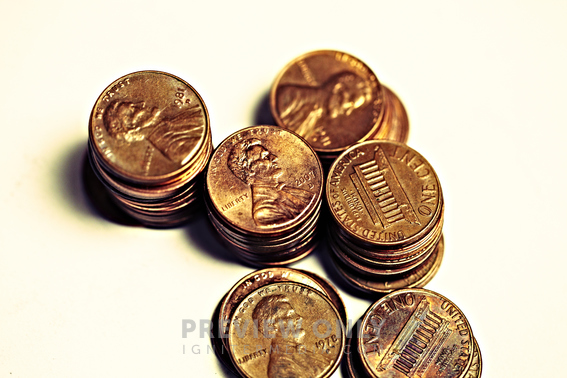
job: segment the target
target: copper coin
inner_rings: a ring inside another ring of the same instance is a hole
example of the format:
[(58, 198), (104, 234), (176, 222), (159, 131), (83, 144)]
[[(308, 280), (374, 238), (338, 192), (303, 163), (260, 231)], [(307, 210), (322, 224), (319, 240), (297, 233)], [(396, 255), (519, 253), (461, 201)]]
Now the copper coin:
[(343, 324), (336, 309), (329, 299), (321, 292), (303, 284), (289, 282), (263, 286), (244, 297), (239, 307), (234, 311), (229, 328), (229, 345), (232, 362), (243, 377), (274, 377), (278, 376), (309, 377), (329, 377), (337, 368), (342, 357), (345, 344), (345, 333)]
[(255, 271), (247, 275), (237, 282), (225, 296), (221, 302), (219, 312), (219, 320), (221, 324), (220, 328), (225, 339), (228, 335), (228, 325), (231, 317), (234, 311), (240, 304), (243, 298), (255, 290), (265, 285), (277, 283), (288, 282), (301, 283), (321, 292), (328, 296), (337, 309), (344, 324), (347, 322), (347, 317), (345, 307), (343, 302), (335, 288), (322, 278), (310, 272), (295, 269), (278, 267), (279, 268), (267, 268)]
[(352, 144), (365, 140), (373, 133), (380, 123), (384, 112), (384, 97), (381, 85), (371, 69), (359, 59), (347, 53), (328, 50), (307, 53), (293, 60), (280, 73), (273, 84), (270, 96), (270, 104), (272, 113), (278, 125), (294, 131), (305, 138), (317, 152), (323, 154), (336, 153), (342, 151)]
[(332, 165), (327, 179), (326, 196), (330, 211), (335, 221), (352, 237), (373, 245), (390, 248), (396, 248), (416, 242), (431, 230), (440, 218), (442, 207), (442, 195), (440, 183), (431, 165), (418, 153), (404, 144), (390, 141), (372, 140), (355, 145), (346, 150)]
[(143, 183), (148, 185), (157, 184), (174, 177), (187, 168), (187, 163), (196, 158), (209, 133), (209, 116), (203, 100), (191, 85), (173, 75), (156, 71), (142, 71), (126, 75), (118, 79), (108, 86), (98, 98), (91, 113), (89, 125), (89, 137), (92, 145), (103, 164), (125, 180), (138, 184)]
[(307, 220), (318, 207), (322, 197), (323, 175), (321, 164), (312, 148), (300, 137), (294, 133), (276, 126), (254, 126), (239, 131), (226, 138), (217, 148), (213, 154), (206, 173), (206, 186), (210, 204), (223, 222), (228, 223), (243, 233), (257, 235), (273, 235), (284, 233)]
[(363, 364), (371, 376), (383, 378), (396, 377), (440, 377), (460, 377), (470, 368), (474, 347), (474, 339), (471, 328), (464, 314), (452, 301), (437, 293), (423, 289), (403, 289), (389, 294), (374, 303), (364, 315), (361, 325), (361, 333), (357, 345)]

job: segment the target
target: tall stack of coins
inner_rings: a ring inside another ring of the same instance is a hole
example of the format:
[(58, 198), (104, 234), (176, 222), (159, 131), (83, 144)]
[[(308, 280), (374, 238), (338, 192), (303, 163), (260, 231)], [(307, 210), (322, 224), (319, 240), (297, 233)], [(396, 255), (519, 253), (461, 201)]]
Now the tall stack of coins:
[(307, 140), (319, 154), (324, 166), (328, 167), (340, 153), (353, 144), (372, 139), (386, 139), (405, 143), (408, 137), (409, 122), (404, 106), (396, 95), (381, 83), (369, 67), (356, 57), (339, 51), (323, 50), (305, 54), (291, 61), (280, 73), (273, 84), (270, 96), (270, 104), (272, 115), (279, 126), (293, 130)]
[(218, 357), (233, 373), (245, 377), (329, 377), (337, 368), (342, 358), (345, 342), (345, 332), (344, 325), (347, 320), (344, 304), (335, 288), (322, 278), (310, 272), (285, 268), (269, 268), (250, 273), (233, 286), (221, 301), (213, 316), (213, 336), (211, 340)]
[(444, 248), (442, 233), (444, 202), (439, 180), (430, 164), (418, 153), (404, 144), (390, 141), (372, 140), (355, 145), (346, 150), (332, 165), (327, 179), (326, 196), (331, 216), (328, 239), (336, 267), (349, 283), (361, 290), (376, 293), (386, 293), (405, 287), (421, 287), (431, 279), (438, 269), (442, 259)]
[(373, 304), (363, 316), (359, 329), (360, 334), (353, 334), (346, 362), (349, 377), (399, 378), (406, 377), (439, 378), (477, 378), (481, 376), (482, 368), (482, 358), (471, 328), (464, 314), (452, 301), (437, 293), (422, 289), (404, 289), (390, 293)]
[(253, 126), (239, 131), (226, 138), (214, 152), (206, 172), (206, 202), (210, 221), (231, 249), (243, 260), (254, 265), (282, 265), (298, 260), (312, 251), (317, 243), (317, 224), (322, 202), (323, 176), (321, 164), (315, 152), (303, 139), (293, 132), (274, 126)]
[(94, 172), (110, 193), (112, 198), (125, 212), (145, 225), (153, 227), (169, 227), (181, 224), (193, 216), (200, 203), (201, 186), (198, 182), (212, 152), (212, 145), (208, 112), (202, 99), (193, 87), (178, 77), (163, 72), (151, 71), (141, 71), (124, 76), (110, 84), (97, 99), (90, 116), (89, 127), (88, 155)]

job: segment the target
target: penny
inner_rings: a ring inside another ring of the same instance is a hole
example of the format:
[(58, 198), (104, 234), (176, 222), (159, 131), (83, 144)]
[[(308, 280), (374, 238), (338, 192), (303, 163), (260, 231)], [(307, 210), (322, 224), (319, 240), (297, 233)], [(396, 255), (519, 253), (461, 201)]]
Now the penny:
[(376, 76), (368, 66), (356, 57), (343, 52), (328, 50), (310, 52), (294, 59), (282, 70), (275, 80), (270, 93), (270, 107), (276, 122), (279, 126), (292, 130), (304, 137), (317, 152), (324, 155), (340, 153), (352, 144), (365, 140), (375, 132), (381, 122), (384, 111), (384, 96), (382, 88)]
[(263, 286), (270, 284), (290, 282), (301, 283), (321, 292), (328, 296), (339, 313), (341, 321), (346, 325), (347, 317), (344, 304), (336, 289), (324, 279), (310, 272), (294, 269), (277, 267), (279, 268), (267, 268), (255, 271), (245, 276), (233, 286), (220, 303), (218, 319), (220, 323), (219, 328), (222, 333), (219, 333), (224, 341), (229, 333), (228, 325), (234, 311), (239, 305), (242, 299), (253, 291)]
[(453, 302), (438, 293), (423, 289), (404, 289), (390, 293), (373, 304), (364, 315), (361, 324), (361, 334), (357, 341), (357, 348), (364, 366), (371, 376), (383, 378), (396, 377), (459, 377), (466, 373), (471, 365), (474, 348), (474, 339), (471, 328), (465, 316)]
[(162, 72), (152, 71), (143, 71), (129, 74), (118, 79), (109, 85), (98, 98), (91, 113), (89, 125), (89, 137), (92, 145), (104, 165), (124, 179), (134, 183), (157, 184), (175, 176), (187, 168), (186, 164), (197, 156), (209, 132), (209, 116), (203, 100), (192, 86), (176, 76)]
[(308, 286), (297, 283), (267, 284), (247, 295), (235, 311), (230, 321), (228, 345), (232, 362), (243, 377), (265, 377), (282, 376), (305, 377), (329, 377), (337, 368), (342, 357), (345, 344), (345, 333), (343, 324), (335, 307), (323, 293)]
[(253, 265), (284, 265), (297, 260), (313, 250), (318, 241), (317, 224), (322, 205), (323, 175), (321, 164), (314, 150), (299, 135), (276, 126), (254, 126), (236, 132), (224, 140), (214, 152), (206, 172), (206, 187), (205, 200), (210, 221), (231, 250), (242, 260)]
[(89, 124), (88, 157), (95, 175), (103, 183), (111, 198), (123, 211), (146, 226), (160, 228), (181, 225), (193, 217), (201, 209), (201, 189), (200, 178), (212, 152), (212, 141), (207, 110), (201, 97), (188, 83), (173, 75), (156, 71), (140, 71), (121, 77), (106, 88), (97, 100), (91, 114)]
[(331, 167), (327, 178), (326, 197), (330, 211), (335, 221), (340, 224), (343, 230), (354, 238), (373, 245), (390, 248), (396, 248), (413, 243), (429, 232), (439, 219), (442, 208), (442, 195), (440, 183), (431, 165), (418, 153), (404, 144), (390, 141), (372, 140), (352, 146), (339, 156)]
[(304, 140), (288, 130), (273, 126), (254, 126), (239, 131), (226, 138), (217, 148), (213, 154), (206, 175), (206, 181), (209, 198), (215, 210), (224, 221), (245, 232), (255, 234), (272, 234), (290, 229), (303, 220), (318, 206), (322, 194), (323, 182), (321, 165), (315, 153)]

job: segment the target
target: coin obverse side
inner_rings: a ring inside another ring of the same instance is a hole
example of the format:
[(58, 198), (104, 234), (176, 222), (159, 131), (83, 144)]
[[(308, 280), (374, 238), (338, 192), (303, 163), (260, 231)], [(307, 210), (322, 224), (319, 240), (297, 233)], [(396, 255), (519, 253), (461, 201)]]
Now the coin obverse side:
[(379, 246), (386, 247), (407, 245), (417, 240), (429, 231), (438, 219), (442, 206), (442, 194), (439, 181), (433, 169), (421, 155), (404, 144), (390, 141), (372, 140), (355, 145), (346, 150), (332, 165), (327, 179), (326, 196), (330, 210), (335, 220), (342, 228), (356, 239)]
[(345, 332), (339, 314), (328, 298), (322, 293), (302, 284), (292, 283), (280, 283), (263, 286), (244, 298), (232, 317), (229, 332), (229, 342), (231, 355), (234, 365), (244, 377), (329, 377), (339, 365), (345, 345)]
[(225, 222), (244, 232), (255, 234), (271, 234), (288, 230), (302, 222), (311, 215), (322, 199), (323, 175), (321, 164), (316, 154), (303, 138), (294, 133), (276, 126), (254, 126), (236, 132), (223, 141), (213, 153), (206, 175), (207, 190), (214, 209)]
[(439, 294), (423, 289), (404, 289), (392, 293), (384, 297), (371, 306), (364, 316), (361, 326), (361, 336), (358, 340), (358, 351), (366, 368), (374, 377), (387, 378), (408, 377), (455, 378), (463, 376), (471, 365), (475, 343), (471, 328), (465, 316), (454, 303)]
[(297, 58), (288, 64), (277, 77), (273, 85), (270, 96), (271, 111), (278, 125), (292, 130), (305, 138), (316, 151), (325, 153), (341, 151), (353, 144), (368, 138), (377, 127), (383, 115), (384, 96), (380, 83), (370, 68), (356, 57), (339, 51), (324, 50), (307, 53)]
[(204, 141), (209, 130), (209, 116), (203, 100), (191, 85), (173, 75), (156, 71), (142, 71), (125, 75), (109, 85), (97, 99), (90, 116), (89, 133), (91, 141), (98, 155), (102, 157), (105, 164), (123, 177), (132, 181), (150, 184), (160, 182), (174, 176), (185, 169), (185, 165), (194, 158)]

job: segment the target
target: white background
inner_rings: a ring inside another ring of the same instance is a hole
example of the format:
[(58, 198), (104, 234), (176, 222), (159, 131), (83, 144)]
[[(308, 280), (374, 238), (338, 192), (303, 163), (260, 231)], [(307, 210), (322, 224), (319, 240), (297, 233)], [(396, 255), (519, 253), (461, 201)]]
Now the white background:
[[(291, 1), (281, 2), (99, 1), (86, 4), (74, 1), (3, 1), (0, 6), (0, 307), (0, 377), (198, 377), (228, 376), (208, 347), (209, 341), (195, 332), (182, 339), (182, 319), (209, 319), (220, 298), (250, 269), (234, 260), (201, 217), (184, 228), (157, 230), (122, 225), (101, 217), (87, 198), (81, 178), (87, 140), (88, 114), (101, 91), (118, 77), (137, 70), (152, 69), (170, 72), (190, 82), (204, 98), (210, 113), (214, 146), (237, 129), (267, 120), (262, 113), (264, 98), (278, 72), (294, 57), (315, 49), (335, 49), (351, 53), (364, 61), (404, 102), (412, 124), (408, 144), (425, 156), (439, 174), (446, 200), (445, 257), (439, 272), (427, 287), (452, 299), (466, 314), (482, 351), (485, 377), (548, 377), (562, 375), (566, 348), (567, 204), (566, 196), (567, 4), (560, 1), (477, 1), (468, 3), (448, 1)], [(372, 300), (350, 295), (323, 262), (327, 259), (324, 248), (293, 266), (318, 272), (340, 286), (350, 318), (358, 320)]]

